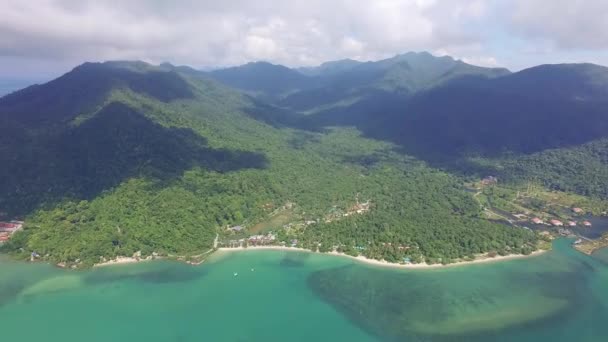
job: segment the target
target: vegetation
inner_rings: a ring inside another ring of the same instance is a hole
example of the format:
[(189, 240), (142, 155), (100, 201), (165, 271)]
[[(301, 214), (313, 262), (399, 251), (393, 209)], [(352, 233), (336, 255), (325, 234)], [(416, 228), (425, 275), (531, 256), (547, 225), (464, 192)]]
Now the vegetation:
[[(0, 170), (0, 209), (10, 218), (25, 218), (26, 226), (1, 248), (23, 258), (35, 251), (48, 261), (89, 264), (134, 253), (185, 256), (198, 255), (212, 249), (216, 234), (229, 240), (228, 226), (239, 225), (255, 230), (271, 225), (282, 242), (297, 239), (299, 245), (312, 249), (333, 250), (393, 261), (408, 260), (447, 263), (485, 253), (529, 253), (537, 248), (538, 237), (532, 232), (486, 219), (483, 201), (494, 201), (494, 206), (519, 206), (509, 186), (476, 196), (467, 190), (464, 183), (492, 173), (514, 187), (533, 182), (540, 187), (578, 193), (586, 200), (605, 198), (606, 148), (599, 123), (590, 136), (568, 135), (557, 141), (551, 133), (536, 139), (513, 137), (513, 132), (529, 124), (525, 111), (512, 127), (504, 127), (504, 109), (492, 113), (492, 102), (504, 107), (507, 96), (495, 89), (518, 89), (519, 75), (502, 76), (508, 71), (472, 67), (456, 61), (409, 53), (376, 65), (354, 63), (326, 66), (331, 72), (308, 70), (308, 76), (278, 66), (255, 64), (221, 73), (206, 74), (184, 67), (123, 62), (84, 65), (48, 84), (31, 87), (0, 99), (0, 123), (9, 132), (0, 136), (0, 163), (10, 166)], [(595, 98), (576, 104), (556, 104), (549, 109), (586, 110), (591, 121), (580, 127), (591, 127), (603, 115)], [(255, 100), (207, 78), (221, 78), (260, 97)], [(499, 92), (468, 108), (479, 95), (480, 87)], [(553, 128), (569, 125), (574, 113), (560, 115)], [(271, 73), (263, 84), (251, 79), (258, 69)], [(351, 215), (353, 206), (369, 200), (369, 211)], [(457, 102), (445, 101), (453, 117), (444, 108), (437, 108), (444, 96)], [(541, 122), (552, 120), (548, 112), (538, 113)], [(277, 86), (285, 73), (290, 87)], [(295, 203), (288, 211), (277, 210), (287, 203)], [(327, 98), (316, 97), (320, 89), (326, 89)], [(261, 101), (279, 101), (282, 109)], [(474, 115), (488, 115), (489, 124)], [(284, 230), (280, 225), (301, 222)], [(529, 99), (518, 110), (535, 103)], [(308, 111), (306, 116), (288, 108)], [(455, 88), (468, 94), (450, 93)], [(241, 70), (249, 77), (239, 80)]]

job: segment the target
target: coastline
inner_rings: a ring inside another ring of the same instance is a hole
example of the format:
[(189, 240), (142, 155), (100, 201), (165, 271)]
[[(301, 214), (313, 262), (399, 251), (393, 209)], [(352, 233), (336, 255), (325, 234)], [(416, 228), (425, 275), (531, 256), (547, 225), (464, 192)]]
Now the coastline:
[(382, 260), (371, 259), (363, 256), (352, 256), (334, 251), (325, 253), (312, 251), (307, 249), (295, 247), (273, 246), (251, 246), (247, 247), (226, 247), (218, 248), (217, 251), (222, 252), (234, 252), (252, 250), (273, 250), (315, 253), (335, 256), (340, 257), (345, 257), (358, 262), (375, 266), (392, 268), (413, 269), (435, 269), (451, 267), (464, 266), (478, 264), (495, 262), (526, 258), (537, 256), (547, 252), (547, 250), (537, 250), (528, 255), (518, 254), (513, 254), (502, 256), (489, 257), (487, 256), (478, 256), (476, 259), (468, 261), (460, 261), (448, 264), (429, 264), (425, 263), (411, 264), (407, 264), (393, 263)]
[[(378, 267), (409, 269), (438, 269), (452, 267), (465, 266), (478, 264), (504, 261), (527, 258), (537, 256), (547, 252), (547, 250), (537, 250), (528, 255), (518, 254), (513, 254), (502, 256), (498, 255), (493, 257), (483, 255), (477, 256), (474, 260), (464, 261), (459, 261), (448, 264), (429, 264), (425, 263), (409, 264), (393, 263), (383, 260), (370, 259), (364, 256), (353, 256), (335, 251), (329, 252), (316, 252), (306, 249), (297, 247), (275, 246), (250, 246), (248, 247), (220, 247), (214, 252), (224, 252), (229, 253), (233, 252), (257, 250), (267, 250), (284, 251), (299, 252), (321, 254), (347, 258), (357, 262)], [(93, 267), (105, 267), (115, 265), (120, 265), (137, 263), (162, 259), (162, 257), (149, 257), (145, 258), (125, 257), (117, 257), (117, 258), (93, 265)], [(187, 262), (194, 266), (202, 264), (205, 260), (198, 262)]]
[(154, 259), (150, 257), (146, 258), (123, 257), (119, 256), (114, 259), (99, 263), (94, 264), (93, 267), (103, 267), (115, 265), (128, 264), (149, 261), (161, 259), (158, 257), (154, 258)]

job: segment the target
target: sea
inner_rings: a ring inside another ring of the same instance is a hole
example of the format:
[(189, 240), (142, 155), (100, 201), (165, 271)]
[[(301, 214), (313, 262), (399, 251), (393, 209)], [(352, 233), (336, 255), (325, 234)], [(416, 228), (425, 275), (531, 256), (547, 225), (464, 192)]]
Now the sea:
[(554, 242), (553, 250), (535, 257), (436, 269), (395, 269), (363, 264), (351, 259), (327, 255), (292, 251), (258, 250), (216, 253), (203, 264), (196, 266), (167, 261), (156, 261), (83, 270), (65, 270), (49, 265), (16, 262), (0, 258), (0, 341), (36, 342), (127, 341), (131, 342), (268, 341), (549, 341), (608, 342), (608, 249), (601, 250), (589, 257), (571, 248), (572, 239), (559, 239)]

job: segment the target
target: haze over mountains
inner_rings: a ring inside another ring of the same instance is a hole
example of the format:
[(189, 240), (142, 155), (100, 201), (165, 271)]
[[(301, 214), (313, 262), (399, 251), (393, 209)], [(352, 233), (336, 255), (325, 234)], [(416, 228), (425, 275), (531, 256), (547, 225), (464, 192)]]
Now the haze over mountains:
[[(166, 63), (156, 66), (141, 62), (86, 63), (46, 84), (32, 86), (0, 98), (0, 163), (7, 166), (0, 171), (0, 207), (4, 216), (25, 218), (29, 228), (6, 247), (14, 251), (38, 251), (55, 261), (96, 260), (135, 253), (196, 254), (211, 247), (215, 235), (231, 224), (252, 226), (286, 203), (296, 203), (295, 217), (320, 223), (293, 234), (306, 246), (356, 244), (400, 243), (417, 246), (411, 257), (446, 261), (492, 250), (528, 252), (534, 248), (534, 235), (485, 220), (478, 205), (463, 187), (463, 181), (491, 175), (516, 185), (532, 181), (545, 187), (607, 200), (608, 166), (608, 68), (590, 64), (544, 65), (513, 73), (505, 69), (476, 67), (448, 57), (435, 57), (425, 52), (404, 54), (376, 62), (334, 61), (312, 68), (294, 69), (262, 62), (208, 72)], [(348, 211), (362, 196), (376, 205), (370, 214), (337, 221), (323, 219), (339, 208)], [(370, 253), (397, 259), (403, 252), (388, 252), (370, 247)]]

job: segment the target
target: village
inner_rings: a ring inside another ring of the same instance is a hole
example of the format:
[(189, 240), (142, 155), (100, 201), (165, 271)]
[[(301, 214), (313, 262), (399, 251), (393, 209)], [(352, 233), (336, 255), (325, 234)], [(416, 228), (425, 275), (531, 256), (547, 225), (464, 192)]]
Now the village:
[(0, 244), (2, 244), (10, 240), (11, 236), (16, 232), (22, 229), (23, 227), (24, 222), (15, 220), (12, 220), (7, 222), (1, 221), (0, 222)]
[[(534, 216), (535, 217), (530, 218), (530, 212), (528, 212), (517, 214), (512, 215), (523, 222), (528, 222), (538, 226), (542, 225), (556, 227), (575, 227), (579, 226), (586, 227), (592, 227), (592, 223), (588, 219), (577, 220), (575, 216), (584, 215), (584, 210), (580, 208), (576, 207), (571, 209), (574, 216), (565, 221), (562, 221), (557, 218), (548, 218), (543, 220), (542, 218)], [(566, 231), (568, 229), (561, 229), (562, 231)]]
[[(272, 218), (281, 217), (285, 212), (293, 210), (295, 204), (289, 202), (271, 214), (270, 218), (267, 222), (255, 225), (251, 228), (240, 225), (226, 227), (225, 231), (228, 235), (225, 241), (218, 241), (218, 247), (235, 248), (253, 246), (275, 246), (298, 247), (299, 240), (293, 239), (286, 241), (278, 241), (275, 231), (280, 228), (283, 232), (292, 232), (304, 229), (308, 226), (321, 222), (330, 223), (337, 220), (354, 215), (360, 215), (369, 212), (371, 205), (370, 200), (360, 203), (358, 193), (355, 199), (356, 203), (346, 209), (341, 209), (336, 206), (332, 207), (323, 218), (303, 220), (289, 220), (289, 222), (277, 221)], [(246, 233), (256, 233), (247, 237)], [(293, 215), (289, 215), (289, 219), (293, 219)], [(277, 228), (277, 223), (283, 223)]]
[(497, 176), (487, 176), (479, 181), (468, 185), (469, 190), (475, 192), (474, 197), (478, 202), (485, 216), (489, 219), (504, 221), (514, 226), (537, 231), (548, 239), (563, 237), (574, 238), (573, 243), (577, 249), (584, 251), (590, 246), (597, 246), (599, 241), (606, 241), (605, 237), (608, 231), (608, 204), (604, 201), (593, 201), (574, 194), (546, 190), (541, 186), (530, 183), (523, 187), (515, 187), (499, 184)]

